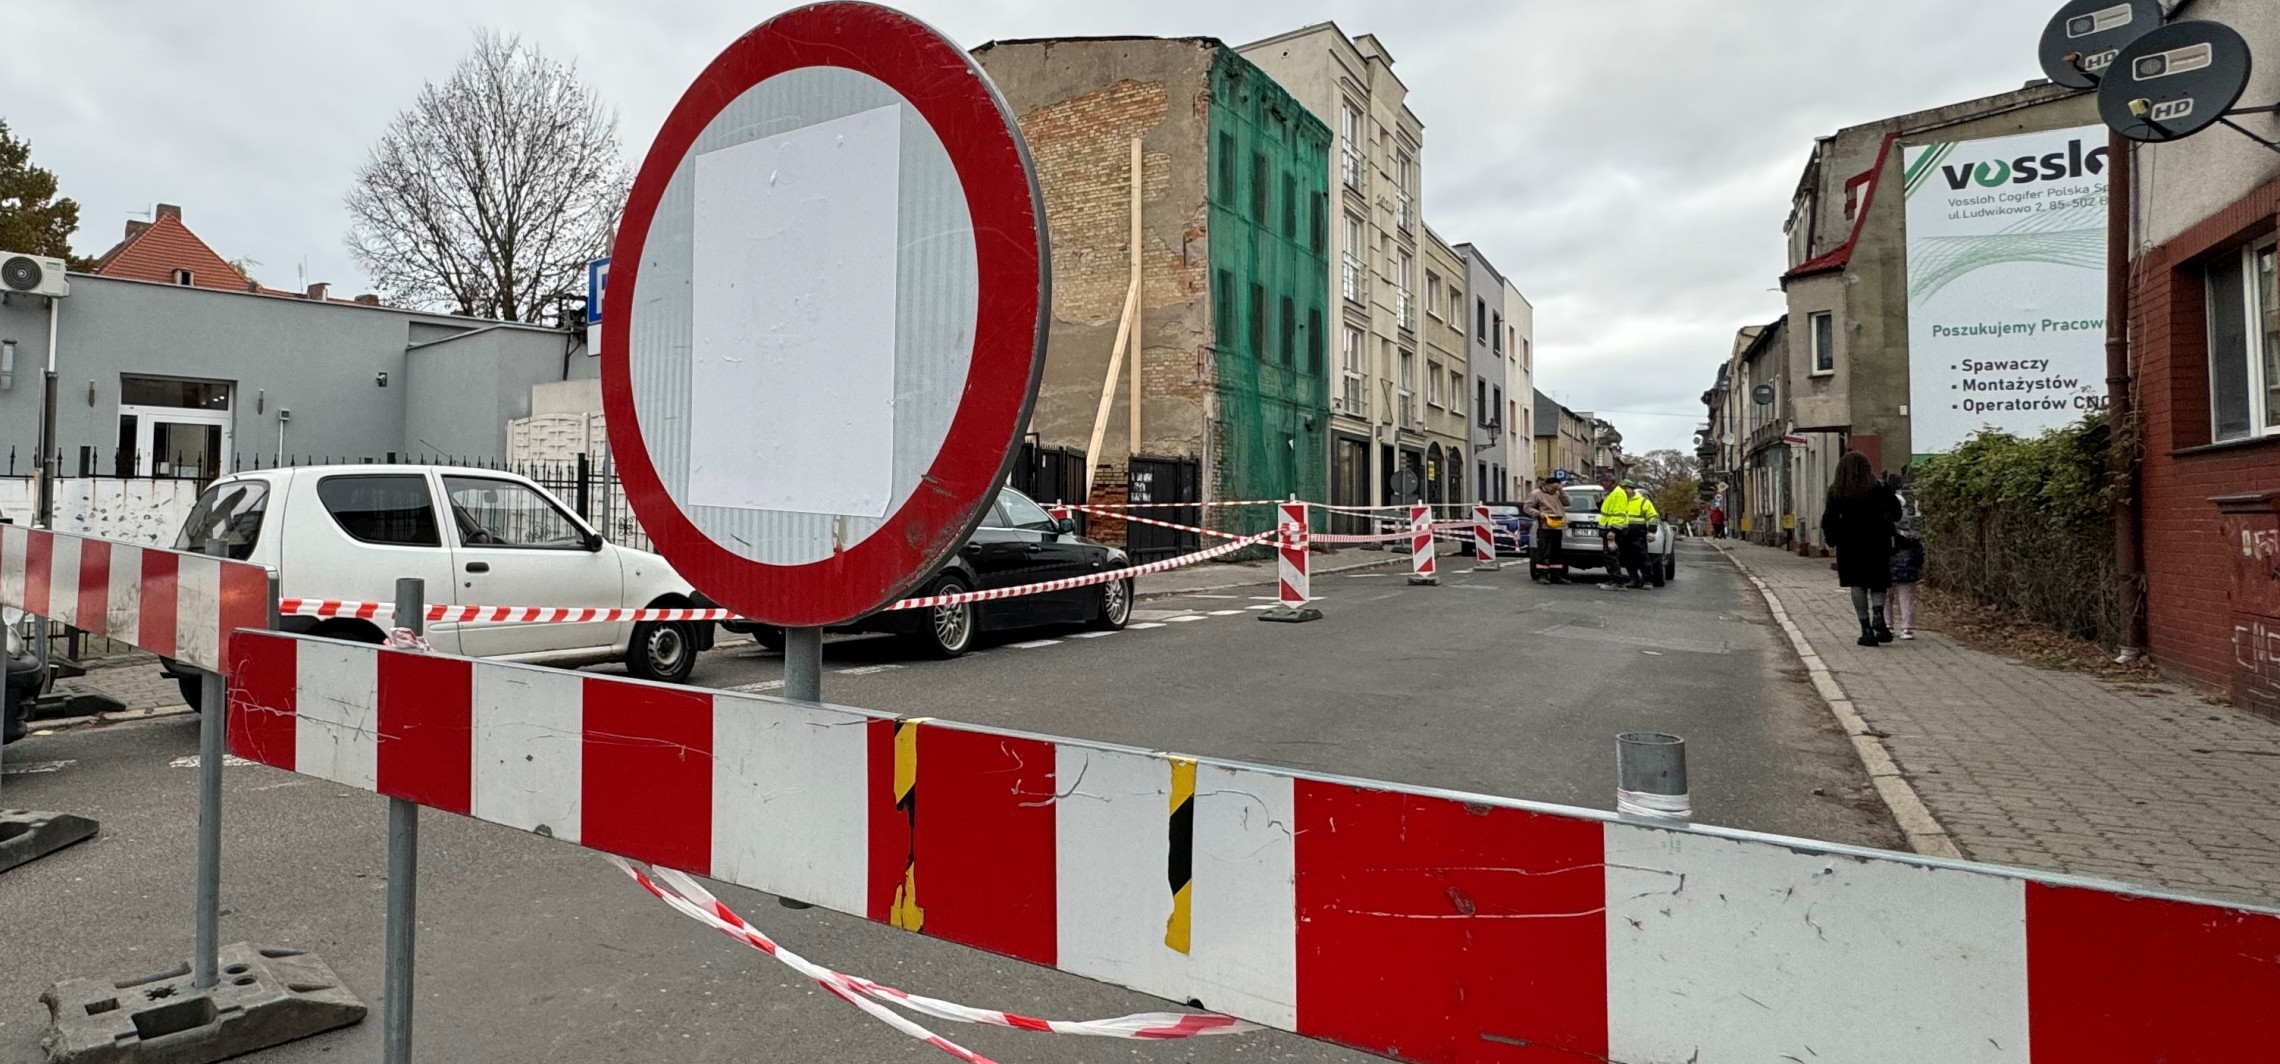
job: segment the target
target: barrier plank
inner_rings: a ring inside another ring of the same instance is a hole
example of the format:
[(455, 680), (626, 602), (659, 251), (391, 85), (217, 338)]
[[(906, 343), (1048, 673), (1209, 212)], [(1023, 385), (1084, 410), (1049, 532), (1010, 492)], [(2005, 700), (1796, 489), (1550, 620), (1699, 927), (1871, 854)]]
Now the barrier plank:
[[(249, 759), (793, 898), (1298, 1033), (1416, 1062), (1890, 1059), (1989, 1062), (2260, 1060), (2270, 1044), (2266, 1006), (2280, 998), (2280, 913), (2066, 877), (1703, 827), (1632, 825), (1600, 812), (1254, 766), (870, 712), (250, 631), (231, 639), (231, 745)], [(412, 682), (434, 708), (399, 719), (399, 687)]]
[(56, 620), (202, 669), (217, 670), (226, 662), (229, 634), (237, 629), (266, 627), (268, 614), (268, 576), (265, 568), (248, 563), (12, 525), (0, 525), (0, 605)]

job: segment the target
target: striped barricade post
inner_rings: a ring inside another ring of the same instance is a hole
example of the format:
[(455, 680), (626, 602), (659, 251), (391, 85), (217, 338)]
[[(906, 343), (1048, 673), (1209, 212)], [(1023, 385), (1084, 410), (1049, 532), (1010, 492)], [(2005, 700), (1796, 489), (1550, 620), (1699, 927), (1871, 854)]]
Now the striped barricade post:
[(1302, 622), (1321, 619), (1322, 612), (1311, 604), (1309, 565), (1310, 540), (1307, 518), (1308, 504), (1299, 502), (1294, 498), (1278, 505), (1278, 605), (1259, 613), (1261, 621)]
[[(1045, 1031), (1157, 1035), (1241, 1030), (1228, 1017), (1403, 1060), (1906, 1060), (1990, 1062), (2253, 1060), (2270, 1056), (2270, 1004), (2280, 997), (2280, 912), (2105, 882), (1695, 825), (1630, 823), (1616, 814), (832, 707), (267, 633), (233, 640), (230, 715), (236, 753), (273, 766), (621, 856), (666, 904), (770, 955), (916, 1039), (937, 1037), (896, 1011)], [(1210, 1010), (1070, 1024), (920, 998), (793, 956), (707, 895), (691, 876), (709, 877)], [(1877, 1008), (1861, 1008), (1862, 972), (1874, 972)]]
[(1410, 585), (1427, 586), (1438, 586), (1437, 565), (1437, 550), (1431, 508), (1424, 505), (1412, 505), (1409, 510), (1410, 545), (1413, 557), (1413, 571), (1408, 580)]
[[(51, 619), (161, 656), (203, 676), (193, 909), (193, 956), (177, 973), (63, 980), (41, 995), (50, 1008), (49, 1059), (54, 1062), (139, 1060), (146, 1052), (190, 1064), (241, 1055), (360, 1021), (366, 1010), (319, 956), (295, 950), (219, 943), (221, 784), (225, 685), (214, 677), (225, 672), (239, 634), (273, 627), (274, 585), (264, 567), (221, 557), (218, 542), (204, 555), (0, 524), (0, 604), (34, 617), (42, 628)], [(0, 844), (0, 868), (10, 842)]]
[(1475, 504), (1473, 512), (1475, 571), (1495, 571), (1501, 568), (1495, 543), (1493, 518), (1486, 503)]

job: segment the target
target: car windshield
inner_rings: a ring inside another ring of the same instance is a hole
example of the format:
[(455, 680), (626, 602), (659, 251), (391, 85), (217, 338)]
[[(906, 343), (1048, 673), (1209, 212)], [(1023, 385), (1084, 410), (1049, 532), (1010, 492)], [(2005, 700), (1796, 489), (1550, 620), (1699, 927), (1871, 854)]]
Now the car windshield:
[(1522, 512), (1518, 506), (1506, 505), (1491, 505), (1487, 508), (1493, 516), (1517, 516)]
[(1596, 488), (1571, 488), (1566, 491), (1566, 506), (1569, 511), (1597, 511), (1600, 506), (1601, 491)]
[(1029, 530), (1050, 532), (1056, 530), (1056, 523), (1042, 508), (1018, 492), (1008, 488), (1001, 492), (999, 503), (1008, 523), (1007, 527)]
[(209, 487), (197, 500), (174, 545), (175, 550), (200, 551), (212, 539), (220, 539), (226, 544), (229, 557), (238, 561), (250, 558), (256, 544), (265, 509), (268, 484), (257, 480), (221, 482)]

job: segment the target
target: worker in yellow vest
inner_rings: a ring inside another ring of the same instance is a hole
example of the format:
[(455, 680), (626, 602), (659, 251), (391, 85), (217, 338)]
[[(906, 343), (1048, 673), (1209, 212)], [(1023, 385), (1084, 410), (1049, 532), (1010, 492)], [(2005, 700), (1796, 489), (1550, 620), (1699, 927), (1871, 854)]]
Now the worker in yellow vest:
[(1609, 579), (1601, 584), (1601, 588), (1611, 590), (1638, 586), (1635, 574), (1630, 583), (1623, 582), (1624, 570), (1629, 569), (1636, 573), (1630, 563), (1631, 540), (1629, 531), (1633, 508), (1631, 491), (1610, 475), (1603, 475), (1599, 480), (1604, 491), (1600, 513), (1600, 520)]
[(1625, 481), (1623, 487), (1629, 496), (1630, 513), (1626, 530), (1633, 539), (1631, 558), (1633, 563), (1629, 588), (1643, 587), (1650, 571), (1655, 573), (1651, 582), (1658, 588), (1662, 582), (1658, 571), (1654, 570), (1655, 563), (1647, 556), (1647, 545), (1659, 520), (1659, 513), (1650, 496), (1633, 481)]

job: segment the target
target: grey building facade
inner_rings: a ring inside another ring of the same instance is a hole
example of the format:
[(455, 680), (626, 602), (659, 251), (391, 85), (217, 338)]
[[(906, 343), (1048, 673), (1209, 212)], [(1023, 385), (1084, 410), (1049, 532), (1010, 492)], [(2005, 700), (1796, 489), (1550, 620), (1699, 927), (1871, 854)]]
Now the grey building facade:
[[(258, 294), (73, 273), (68, 296), (54, 300), (55, 360), (59, 384), (55, 440), (64, 475), (209, 476), (230, 468), (292, 459), (384, 457), (389, 454), (504, 458), (508, 421), (529, 414), (532, 385), (597, 375), (582, 332), (461, 318), (352, 302)], [(0, 383), (0, 463), (13, 459), (15, 476), (34, 472), (43, 373), (48, 357), (51, 311), (46, 297), (11, 294), (0, 300), (0, 341), (13, 341), (13, 373)]]
[(1504, 277), (1475, 245), (1464, 243), (1454, 248), (1466, 265), (1467, 274), (1469, 367), (1472, 381), (1470, 440), (1475, 498), (1484, 501), (1501, 500), (1510, 481), (1510, 455), (1504, 423), (1508, 406), (1505, 390), (1508, 378), (1505, 348)]

